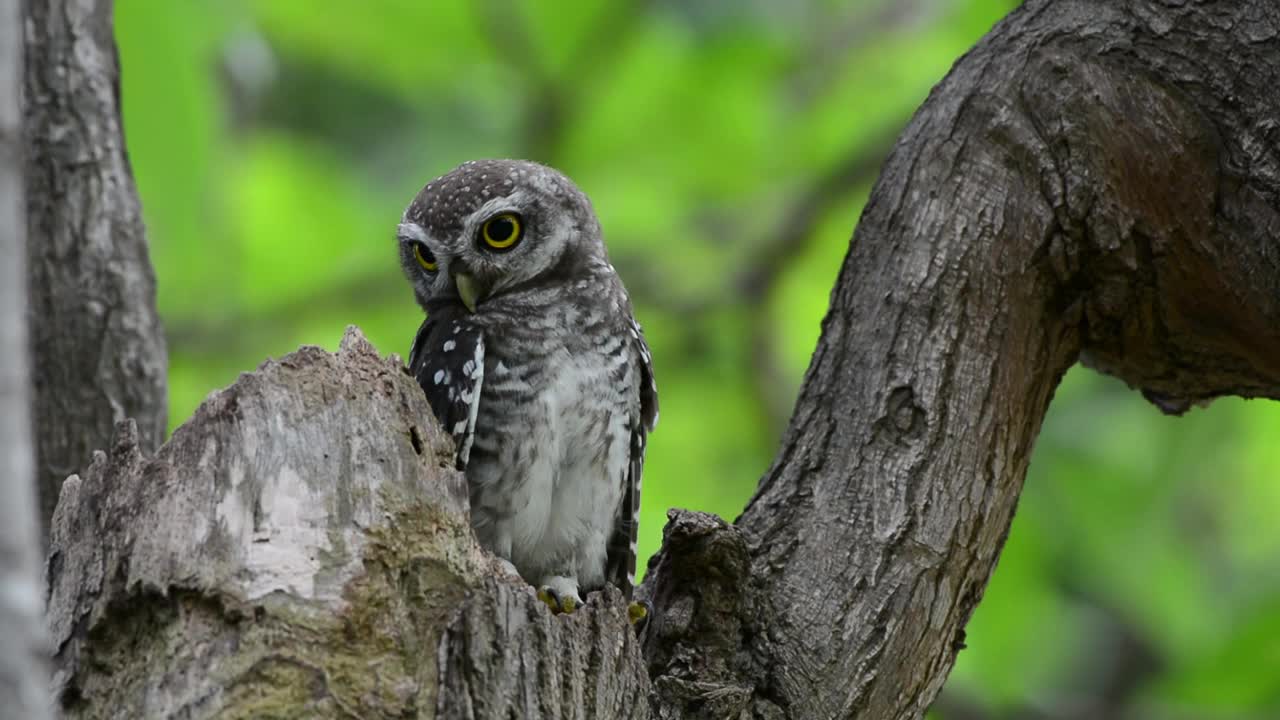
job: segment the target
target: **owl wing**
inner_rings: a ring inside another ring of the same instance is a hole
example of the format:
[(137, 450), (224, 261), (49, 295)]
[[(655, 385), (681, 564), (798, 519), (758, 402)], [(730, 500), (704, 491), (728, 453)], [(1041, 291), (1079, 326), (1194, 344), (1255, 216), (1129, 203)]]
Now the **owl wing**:
[(623, 495), (616, 516), (613, 532), (608, 543), (606, 565), (606, 578), (620, 588), (629, 600), (635, 583), (636, 556), (643, 468), (648, 433), (655, 428), (658, 417), (658, 399), (650, 352), (639, 324), (632, 318), (629, 329), (632, 339), (630, 349), (638, 360), (640, 376), (638, 412), (631, 419), (630, 428), (629, 460), (625, 471)]
[(451, 304), (432, 309), (416, 335), (409, 357), (409, 369), (424, 391), (434, 414), (446, 432), (452, 436), (457, 451), (456, 465), (459, 470), (466, 467), (471, 449), (484, 374), (484, 338), (482, 330), (469, 322), (465, 308)]

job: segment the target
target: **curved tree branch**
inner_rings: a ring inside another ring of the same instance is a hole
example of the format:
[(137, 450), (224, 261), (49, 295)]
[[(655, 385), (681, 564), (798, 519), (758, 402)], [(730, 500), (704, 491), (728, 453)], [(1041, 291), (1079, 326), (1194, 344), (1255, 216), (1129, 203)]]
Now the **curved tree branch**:
[[(1057, 382), (1083, 352), (1098, 367), (1161, 397), (1203, 399), (1225, 394), (1280, 398), (1280, 201), (1279, 99), (1280, 58), (1274, 53), (1280, 9), (1265, 0), (1173, 5), (1152, 1), (1041, 0), (1025, 3), (959, 63), (912, 120), (887, 163), (858, 226), (781, 452), (736, 526), (707, 531), (747, 543), (750, 572), (728, 565), (743, 597), (723, 605), (752, 630), (721, 656), (730, 670), (720, 682), (752, 691), (742, 709), (765, 702), (791, 717), (918, 718), (936, 696), (963, 642), (963, 628), (986, 585), (1009, 527), (1034, 440)], [(688, 671), (672, 647), (697, 645), (700, 633), (663, 627), (687, 616), (664, 609), (700, 606), (703, 588), (670, 587), (662, 570), (680, 550), (668, 544), (652, 568), (657, 610), (647, 649), (656, 688)], [(677, 692), (664, 696), (691, 717), (711, 717)]]

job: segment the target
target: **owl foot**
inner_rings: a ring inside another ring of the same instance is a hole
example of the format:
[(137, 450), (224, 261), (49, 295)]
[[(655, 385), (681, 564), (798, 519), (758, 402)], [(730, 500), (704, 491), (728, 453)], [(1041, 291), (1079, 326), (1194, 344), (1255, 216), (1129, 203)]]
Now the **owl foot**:
[(641, 601), (634, 601), (628, 604), (627, 614), (630, 624), (635, 627), (637, 631), (641, 630), (647, 622), (650, 612), (649, 606), (645, 603)]
[(553, 613), (571, 613), (583, 602), (578, 593), (577, 584), (574, 579), (561, 576), (544, 577), (543, 583), (537, 592), (537, 597), (550, 607)]

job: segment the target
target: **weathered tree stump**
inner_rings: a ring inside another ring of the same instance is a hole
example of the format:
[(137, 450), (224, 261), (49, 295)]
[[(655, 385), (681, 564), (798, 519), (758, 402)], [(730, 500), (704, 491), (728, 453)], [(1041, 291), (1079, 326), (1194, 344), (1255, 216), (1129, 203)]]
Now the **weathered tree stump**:
[(85, 475), (67, 479), (54, 518), (49, 566), (49, 612), (56, 649), (55, 682), (66, 717), (262, 718), (267, 717), (435, 717), (438, 704), (450, 710), (439, 717), (628, 717), (645, 710), (647, 690), (637, 644), (619, 595), (611, 593), (569, 617), (553, 617), (520, 579), (509, 577), (475, 542), (468, 524), (465, 479), (452, 467), (453, 447), (434, 422), (422, 392), (397, 359), (383, 360), (355, 329), (349, 329), (336, 355), (312, 346), (265, 364), (209, 398), (152, 458), (141, 453), (133, 423), (121, 423), (111, 451), (97, 454)]

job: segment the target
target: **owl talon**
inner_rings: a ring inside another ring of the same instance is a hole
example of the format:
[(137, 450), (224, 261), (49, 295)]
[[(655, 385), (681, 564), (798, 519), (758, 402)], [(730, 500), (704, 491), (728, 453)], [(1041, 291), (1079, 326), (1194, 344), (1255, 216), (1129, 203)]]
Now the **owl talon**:
[(627, 609), (628, 619), (631, 625), (635, 626), (637, 630), (641, 629), (647, 621), (649, 614), (649, 608), (646, 603), (639, 601), (634, 601), (629, 604)]
[(537, 592), (537, 597), (552, 610), (553, 614), (568, 614), (575, 611), (579, 603), (578, 599), (575, 595), (566, 593), (562, 595), (553, 588), (549, 586), (542, 586)]

